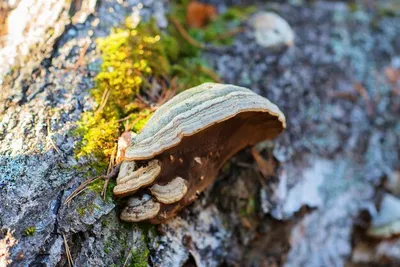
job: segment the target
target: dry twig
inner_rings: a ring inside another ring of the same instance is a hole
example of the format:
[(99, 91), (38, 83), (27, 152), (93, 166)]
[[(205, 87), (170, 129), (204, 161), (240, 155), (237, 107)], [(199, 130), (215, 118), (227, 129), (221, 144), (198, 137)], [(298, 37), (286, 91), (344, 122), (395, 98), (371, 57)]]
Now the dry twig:
[(106, 199), (106, 195), (109, 182), (109, 181), (111, 177), (109, 177), (110, 173), (113, 171), (113, 167), (115, 164), (115, 159), (117, 151), (117, 144), (115, 144), (109, 163), (108, 170), (107, 168), (107, 173), (103, 187), (102, 194), (103, 199), (104, 201)]
[(106, 89), (103, 94), (102, 96), (101, 103), (99, 107), (95, 112), (95, 115), (99, 114), (104, 108), (108, 100), (110, 94), (110, 90), (108, 89)]
[(265, 160), (255, 148), (253, 147), (251, 150), (252, 155), (255, 160), (257, 164), (258, 168), (264, 177), (264, 178), (268, 178), (274, 175), (274, 166), (273, 162), (270, 161), (272, 160)]
[(220, 83), (222, 82), (221, 80), (214, 72), (207, 68), (202, 66), (200, 66), (199, 70), (204, 73), (210, 77), (216, 82)]
[(244, 31), (246, 29), (243, 27), (238, 27), (234, 28), (227, 32), (216, 37), (215, 40), (219, 41), (222, 40), (233, 37), (235, 35)]
[(72, 68), (73, 71), (79, 70), (77, 69), (84, 64), (81, 63), (83, 63), (84, 57), (87, 51), (90, 46), (90, 43), (87, 41), (86, 41), (79, 55), (78, 60), (77, 60)]
[(86, 189), (88, 185), (97, 180), (101, 179), (105, 179), (105, 180), (113, 178), (115, 178), (118, 174), (120, 167), (121, 164), (119, 163), (112, 168), (111, 172), (106, 175), (103, 175), (91, 178), (84, 182), (76, 188), (66, 200), (65, 199), (64, 205), (65, 205), (69, 206), (71, 202), (74, 198), (80, 194)]
[(132, 247), (129, 251), (124, 263), (123, 266), (124, 267), (127, 265), (128, 261), (129, 257), (130, 258), (133, 251), (133, 249)]
[(61, 152), (55, 144), (51, 137), (52, 133), (51, 135), (50, 123), (50, 119), (48, 117), (47, 122), (47, 138), (49, 141), (51, 145), (56, 151), (59, 154), (61, 154)]
[(330, 91), (329, 93), (328, 91), (328, 96), (332, 98), (340, 98), (354, 102), (357, 100), (357, 95), (356, 97), (355, 93), (347, 91)]
[(356, 83), (354, 86), (354, 88), (360, 95), (364, 100), (366, 104), (367, 110), (368, 115), (372, 116), (374, 113), (374, 109), (369, 95), (366, 89), (360, 83)]
[(71, 255), (69, 247), (66, 239), (65, 234), (62, 234), (64, 242), (64, 244), (66, 252), (68, 263), (69, 267), (72, 267), (74, 265), (73, 262), (72, 255)]
[(191, 37), (180, 23), (179, 21), (174, 18), (170, 17), (168, 17), (169, 21), (176, 27), (178, 31), (185, 40), (192, 45), (198, 48), (203, 49), (205, 48), (205, 45), (199, 42)]

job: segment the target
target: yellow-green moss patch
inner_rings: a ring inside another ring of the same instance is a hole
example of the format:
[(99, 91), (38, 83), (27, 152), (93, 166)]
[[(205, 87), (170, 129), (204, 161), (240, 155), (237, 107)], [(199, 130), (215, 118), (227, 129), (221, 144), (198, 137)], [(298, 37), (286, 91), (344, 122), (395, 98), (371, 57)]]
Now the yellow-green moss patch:
[(24, 230), (24, 235), (27, 236), (33, 236), (36, 232), (36, 228), (35, 226), (31, 226), (27, 228)]
[[(90, 90), (91, 95), (97, 104), (94, 110), (83, 113), (74, 133), (82, 140), (76, 145), (75, 156), (91, 158), (93, 167), (98, 171), (106, 169), (112, 154), (115, 153), (117, 138), (125, 131), (139, 132), (153, 113), (159, 101), (164, 100), (156, 96), (169, 91), (178, 92), (205, 82), (219, 81), (217, 74), (201, 59), (201, 49), (188, 44), (172, 24), (164, 31), (160, 30), (154, 22), (141, 22), (136, 28), (128, 18), (125, 24), (117, 28), (112, 29), (108, 36), (97, 40), (97, 48), (101, 54), (102, 62), (99, 72), (95, 79), (95, 87)], [(243, 19), (243, 13), (232, 8), (219, 16), (204, 29), (188, 29), (188, 33), (199, 41), (225, 45), (226, 41), (217, 40), (222, 31), (236, 27)], [(172, 8), (172, 15), (185, 27), (184, 12), (187, 1), (183, 1)], [(103, 182), (99, 181), (88, 188), (99, 193), (102, 188)]]

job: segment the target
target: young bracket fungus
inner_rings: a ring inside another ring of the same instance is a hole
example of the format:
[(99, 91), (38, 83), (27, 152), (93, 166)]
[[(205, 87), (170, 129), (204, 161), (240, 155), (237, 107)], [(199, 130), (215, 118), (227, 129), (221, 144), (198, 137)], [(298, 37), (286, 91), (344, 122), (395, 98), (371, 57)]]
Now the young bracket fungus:
[(202, 191), (213, 182), (219, 170), (225, 162), (240, 150), (247, 146), (251, 146), (263, 140), (275, 138), (286, 126), (284, 116), (277, 106), (266, 99), (245, 88), (232, 85), (206, 83), (182, 92), (167, 102), (157, 110), (140, 133), (132, 139), (132, 145), (126, 149), (124, 160), (121, 165), (113, 195), (120, 197), (130, 196), (121, 214), (121, 220), (132, 222), (147, 220), (151, 223), (160, 223), (174, 216), (184, 207), (193, 202)]

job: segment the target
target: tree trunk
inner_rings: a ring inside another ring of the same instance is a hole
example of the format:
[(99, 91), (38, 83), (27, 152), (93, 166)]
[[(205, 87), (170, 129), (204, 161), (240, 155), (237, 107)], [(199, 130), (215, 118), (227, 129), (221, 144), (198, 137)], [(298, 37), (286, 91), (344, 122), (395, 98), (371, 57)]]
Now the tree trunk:
[[(295, 45), (283, 51), (268, 50), (256, 44), (251, 27), (245, 24), (245, 31), (236, 36), (233, 44), (222, 51), (204, 51), (203, 57), (218, 73), (224, 82), (247, 87), (268, 98), (282, 109), (288, 120), (288, 129), (276, 141), (264, 143), (256, 148), (273, 172), (263, 177), (248, 148), (239, 153), (224, 167), (215, 184), (193, 204), (167, 223), (156, 227), (144, 223), (132, 224), (122, 223), (118, 218), (118, 205), (113, 201), (104, 201), (96, 191), (88, 190), (68, 206), (63, 204), (66, 198), (92, 171), (89, 161), (75, 159), (74, 150), (78, 137), (71, 134), (83, 111), (94, 109), (95, 104), (89, 93), (101, 62), (95, 40), (108, 34), (111, 28), (120, 25), (141, 1), (140, 15), (146, 20), (152, 15), (160, 26), (165, 27), (165, 14), (168, 3), (159, 1), (65, 0), (17, 0), (4, 2), (0, 8), (1, 19), (8, 22), (0, 25), (0, 225), (0, 265), (21, 266), (144, 266), (148, 264), (156, 266), (220, 266), (340, 266), (358, 263), (352, 249), (365, 241), (364, 231), (368, 222), (360, 213), (366, 210), (373, 214), (382, 192), (397, 192), (382, 183), (384, 177), (391, 179), (400, 173), (400, 62), (400, 15), (394, 3), (368, 1), (366, 6), (324, 2), (297, 5), (270, 3), (259, 7), (275, 11), (288, 21), (296, 33)], [(384, 255), (393, 265), (400, 262), (387, 251)], [(379, 257), (368, 263), (381, 263)], [(225, 6), (217, 0), (218, 7)]]

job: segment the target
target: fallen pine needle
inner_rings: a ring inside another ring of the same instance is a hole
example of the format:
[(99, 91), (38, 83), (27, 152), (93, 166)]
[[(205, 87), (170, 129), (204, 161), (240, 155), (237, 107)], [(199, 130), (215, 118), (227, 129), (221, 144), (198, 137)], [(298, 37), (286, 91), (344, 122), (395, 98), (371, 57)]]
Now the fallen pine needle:
[(360, 95), (364, 100), (365, 101), (368, 115), (372, 116), (374, 113), (374, 109), (369, 95), (366, 89), (360, 83), (356, 83), (354, 86), (354, 88)]
[(74, 265), (73, 262), (72, 255), (71, 255), (69, 247), (66, 239), (65, 234), (62, 234), (64, 242), (64, 244), (66, 252), (68, 263), (69, 267), (72, 267)]
[(170, 17), (169, 16), (169, 21), (176, 27), (178, 31), (185, 40), (192, 45), (196, 47), (201, 49), (205, 48), (205, 45), (199, 42), (191, 37), (180, 23), (179, 21), (174, 18)]
[(49, 141), (51, 145), (56, 151), (59, 154), (61, 154), (61, 152), (55, 144), (51, 137), (50, 123), (50, 119), (47, 119), (47, 138)]
[(129, 251), (124, 263), (123, 266), (124, 267), (126, 266), (129, 258), (130, 258), (133, 251), (133, 249), (132, 247)]

